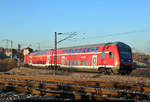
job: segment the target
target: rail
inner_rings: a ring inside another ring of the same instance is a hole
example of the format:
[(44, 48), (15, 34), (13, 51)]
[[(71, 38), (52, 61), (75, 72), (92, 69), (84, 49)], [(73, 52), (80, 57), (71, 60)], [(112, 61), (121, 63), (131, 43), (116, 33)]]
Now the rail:
[(0, 90), (10, 91), (16, 91), (20, 93), (26, 93), (34, 95), (38, 95), (44, 97), (55, 97), (58, 99), (62, 99), (81, 100), (129, 100), (146, 99), (144, 100), (150, 99), (150, 84), (127, 83), (111, 82), (106, 82), (102, 80), (91, 79), (87, 79), (83, 78), (82, 80), (79, 80), (71, 78), (64, 79), (63, 75), (62, 77), (50, 76), (51, 77), (28, 76), (30, 75), (26, 76), (25, 74), (5, 73), (0, 73)]

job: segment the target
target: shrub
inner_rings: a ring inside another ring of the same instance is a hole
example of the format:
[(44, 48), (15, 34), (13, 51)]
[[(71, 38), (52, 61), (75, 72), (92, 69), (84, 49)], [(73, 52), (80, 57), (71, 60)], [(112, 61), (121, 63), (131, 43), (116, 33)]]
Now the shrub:
[(17, 62), (15, 60), (9, 59), (2, 59), (4, 60), (0, 60), (0, 71), (7, 71), (15, 67), (17, 67)]

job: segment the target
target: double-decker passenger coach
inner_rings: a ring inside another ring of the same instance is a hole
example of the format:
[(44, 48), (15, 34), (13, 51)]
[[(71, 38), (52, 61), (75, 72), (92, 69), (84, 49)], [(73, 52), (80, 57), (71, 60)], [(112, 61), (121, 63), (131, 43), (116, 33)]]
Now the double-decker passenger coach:
[(56, 53), (52, 50), (50, 51), (36, 52), (32, 53), (26, 56), (25, 57), (26, 60), (24, 62), (30, 64), (28, 65), (37, 66), (54, 66), (54, 56), (57, 56), (57, 66), (61, 69), (68, 69), (82, 71), (98, 71), (102, 73), (110, 74), (112, 73), (129, 74), (132, 70), (132, 54), (130, 46), (127, 45), (127, 44), (120, 42), (115, 42), (111, 43), (97, 44), (90, 45), (78, 46), (63, 48), (57, 50), (57, 55), (54, 54)]

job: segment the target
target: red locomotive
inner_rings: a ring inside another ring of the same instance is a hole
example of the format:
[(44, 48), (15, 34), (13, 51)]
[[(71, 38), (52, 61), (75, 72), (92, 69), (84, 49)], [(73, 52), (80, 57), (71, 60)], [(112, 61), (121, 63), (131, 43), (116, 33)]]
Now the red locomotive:
[(85, 71), (96, 71), (103, 72), (108, 74), (112, 73), (129, 74), (132, 70), (132, 54), (130, 46), (127, 45), (127, 44), (120, 42), (114, 42), (112, 43), (97, 44), (71, 47), (58, 49), (56, 55), (54, 50), (48, 51), (35, 52), (28, 55), (24, 56), (24, 62), (30, 65), (35, 66), (53, 66), (57, 64), (57, 66), (61, 69), (67, 69)]

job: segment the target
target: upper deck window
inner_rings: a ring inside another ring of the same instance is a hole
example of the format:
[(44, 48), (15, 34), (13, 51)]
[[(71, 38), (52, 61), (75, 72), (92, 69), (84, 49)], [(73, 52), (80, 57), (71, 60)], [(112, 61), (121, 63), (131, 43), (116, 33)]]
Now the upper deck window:
[(75, 52), (76, 54), (78, 51), (78, 49), (76, 49)]
[(83, 48), (80, 48), (78, 53), (81, 53), (82, 49)]
[(65, 54), (67, 54), (67, 51), (69, 50), (65, 50)]
[(91, 51), (89, 50), (92, 48), (88, 48), (87, 51), (87, 53)]
[(73, 48), (71, 53), (74, 53), (74, 49)]
[(68, 53), (71, 53), (71, 49), (69, 49)]
[(97, 46), (96, 51), (97, 53), (99, 48)]
[(95, 48), (93, 48), (92, 47), (91, 52), (94, 52), (95, 50)]
[(86, 49), (85, 47), (82, 52), (83, 53), (85, 53)]

